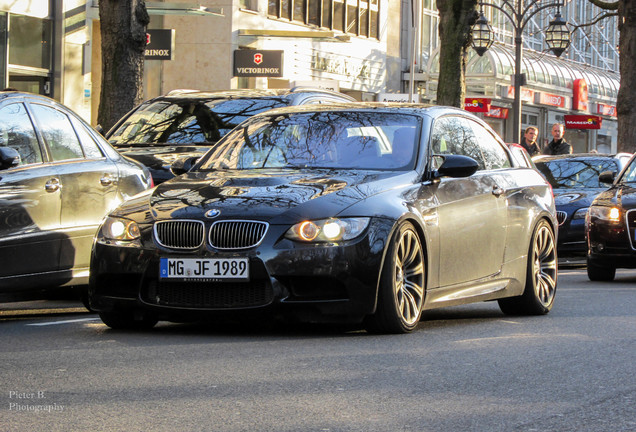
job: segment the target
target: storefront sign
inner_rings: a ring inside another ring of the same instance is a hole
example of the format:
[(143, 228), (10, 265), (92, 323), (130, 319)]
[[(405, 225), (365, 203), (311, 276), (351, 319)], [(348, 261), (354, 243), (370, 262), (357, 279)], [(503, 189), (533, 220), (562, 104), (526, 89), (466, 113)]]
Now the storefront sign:
[(563, 96), (551, 94), (550, 93), (540, 92), (539, 95), (538, 101), (540, 104), (547, 105), (564, 108), (565, 106), (565, 102), (566, 98)]
[[(408, 103), (410, 99), (410, 95), (405, 93), (379, 93), (377, 97), (377, 101), (384, 102), (391, 102)], [(420, 99), (419, 98), (419, 94), (413, 94), (413, 103), (419, 103)]]
[(465, 111), (487, 113), (490, 109), (491, 99), (485, 98), (465, 98), (464, 107)]
[(172, 60), (172, 56), (174, 49), (175, 33), (175, 29), (156, 29), (152, 30), (147, 30), (146, 36), (145, 59), (148, 60)]
[(590, 115), (564, 115), (565, 127), (568, 129), (600, 129), (602, 124), (602, 118), (598, 116)]
[(572, 106), (573, 110), (585, 111), (589, 111), (588, 96), (588, 87), (586, 81), (583, 79), (576, 79), (573, 83), (573, 102)]
[(502, 119), (507, 119), (509, 110), (508, 108), (498, 107), (491, 106), (489, 111), (485, 114), (486, 117)]
[[(529, 89), (521, 88), (521, 101), (530, 103), (534, 103), (535, 96), (535, 92), (534, 91)], [(507, 91), (507, 98), (514, 99), (515, 90), (514, 86), (508, 86)]]
[(603, 104), (601, 103), (597, 103), (597, 114), (616, 117), (617, 115), (616, 106)]
[(312, 69), (323, 72), (346, 76), (351, 78), (368, 79), (370, 75), (370, 66), (365, 60), (359, 60), (349, 57), (344, 57), (332, 55), (326, 55), (315, 51), (312, 61)]
[(252, 50), (244, 49), (244, 50), (234, 50), (234, 67), (233, 76), (238, 77), (283, 77), (283, 50)]

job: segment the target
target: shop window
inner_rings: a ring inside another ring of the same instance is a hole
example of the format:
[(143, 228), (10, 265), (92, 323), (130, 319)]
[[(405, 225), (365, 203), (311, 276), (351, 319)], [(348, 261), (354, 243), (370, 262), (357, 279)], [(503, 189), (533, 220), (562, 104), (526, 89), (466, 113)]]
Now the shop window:
[(301, 22), (306, 23), (306, 0), (293, 0), (293, 15), (292, 20)]
[[(253, 11), (258, 11), (258, 0), (240, 0), (239, 4), (239, 8)], [(271, 6), (272, 2), (271, 0), (269, 2), (269, 6)]]
[(344, 2), (337, 0), (333, 0), (333, 29), (337, 30), (344, 31), (345, 7)]
[(9, 46), (9, 63), (13, 65), (25, 66), (44, 69), (51, 69), (51, 30), (52, 26), (50, 21), (26, 16), (16, 15), (11, 15), (9, 25), (10, 29)]

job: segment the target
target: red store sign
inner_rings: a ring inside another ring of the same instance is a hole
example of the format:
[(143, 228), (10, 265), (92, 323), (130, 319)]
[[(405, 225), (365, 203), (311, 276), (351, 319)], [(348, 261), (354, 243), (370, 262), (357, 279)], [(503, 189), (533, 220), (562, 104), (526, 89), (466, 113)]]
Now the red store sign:
[(487, 117), (501, 119), (507, 119), (509, 110), (508, 108), (499, 107), (491, 106), (489, 112), (484, 115)]
[(588, 87), (586, 81), (583, 79), (576, 79), (573, 83), (573, 98), (572, 107), (574, 110), (585, 111), (589, 111), (588, 96)]
[(565, 97), (557, 95), (541, 92), (540, 94), (539, 103), (541, 104), (559, 107), (564, 108), (565, 106)]
[(465, 98), (464, 107), (465, 111), (487, 113), (490, 109), (491, 99), (485, 98)]
[(598, 116), (590, 115), (564, 115), (565, 125), (566, 129), (600, 129), (602, 124), (602, 118)]
[(600, 103), (597, 103), (597, 114), (616, 117), (617, 116), (616, 107), (617, 106), (608, 105)]

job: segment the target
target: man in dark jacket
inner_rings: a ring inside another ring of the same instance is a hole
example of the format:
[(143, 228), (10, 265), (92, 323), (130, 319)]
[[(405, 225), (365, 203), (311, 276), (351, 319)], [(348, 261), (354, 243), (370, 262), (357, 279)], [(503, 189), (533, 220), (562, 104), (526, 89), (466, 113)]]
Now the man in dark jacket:
[(538, 130), (535, 126), (531, 126), (525, 129), (523, 140), (522, 138), (520, 145), (528, 152), (528, 154), (532, 157), (540, 154), (541, 152), (539, 147), (536, 141), (538, 134)]
[(572, 154), (572, 148), (570, 144), (565, 141), (564, 137), (564, 125), (560, 123), (555, 123), (552, 128), (551, 132), (554, 139), (544, 148), (543, 153), (545, 155), (549, 155)]

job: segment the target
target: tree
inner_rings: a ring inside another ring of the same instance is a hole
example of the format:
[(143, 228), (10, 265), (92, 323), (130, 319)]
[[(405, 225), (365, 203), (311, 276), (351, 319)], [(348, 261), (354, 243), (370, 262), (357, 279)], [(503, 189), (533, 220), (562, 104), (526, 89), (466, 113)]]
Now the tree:
[(476, 0), (437, 0), (437, 7), (440, 15), (439, 22), (440, 57), (440, 66), (437, 93), (437, 103), (441, 105), (447, 105), (459, 107), (463, 107), (466, 90), (465, 80), (468, 52), (472, 38), (471, 29), (478, 17)]
[(636, 3), (632, 0), (619, 0), (612, 2), (606, 2), (598, 0), (588, 0), (593, 4), (602, 9), (615, 12), (608, 12), (598, 17), (595, 21), (609, 17), (618, 15), (620, 75), (620, 85), (617, 100), (618, 132), (618, 151), (636, 152), (636, 22)]
[(143, 82), (144, 52), (146, 44), (146, 29), (149, 19), (144, 0), (99, 0), (99, 9), (102, 43), (102, 82), (98, 115), (98, 122), (106, 132), (125, 114), (141, 102), (143, 98)]

